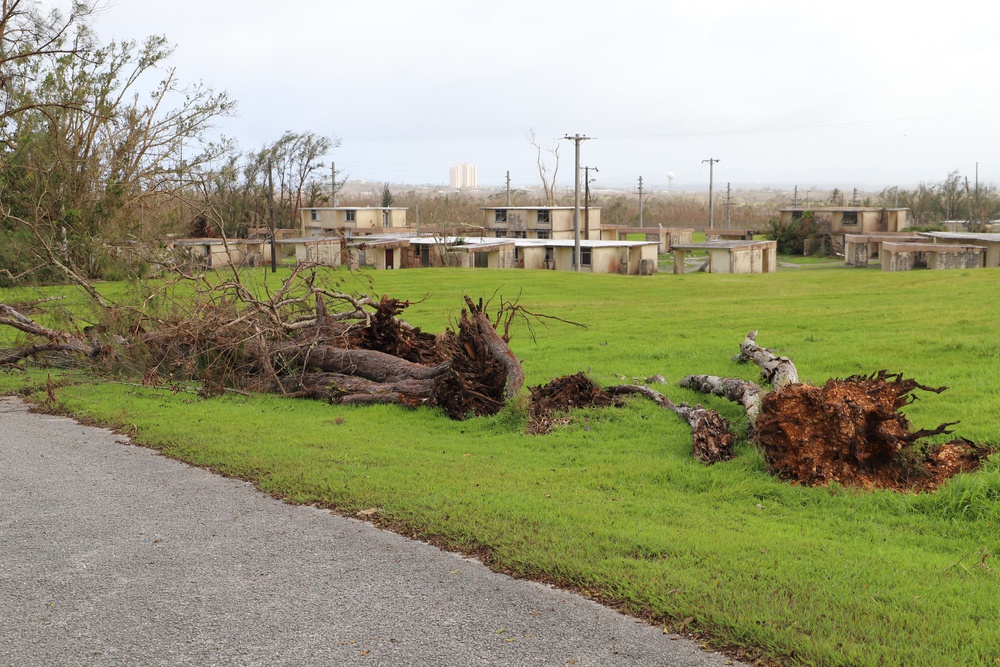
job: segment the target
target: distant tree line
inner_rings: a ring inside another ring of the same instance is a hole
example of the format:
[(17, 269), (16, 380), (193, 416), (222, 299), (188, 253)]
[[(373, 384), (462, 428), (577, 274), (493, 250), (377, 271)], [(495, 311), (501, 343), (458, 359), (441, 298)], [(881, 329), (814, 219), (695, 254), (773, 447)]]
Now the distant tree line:
[(949, 173), (945, 179), (936, 183), (921, 183), (913, 189), (887, 188), (880, 192), (874, 203), (879, 206), (909, 208), (908, 219), (910, 226), (926, 228), (939, 227), (943, 221), (967, 221), (971, 230), (976, 230), (1000, 217), (1000, 193), (995, 185), (976, 183), (956, 170)]

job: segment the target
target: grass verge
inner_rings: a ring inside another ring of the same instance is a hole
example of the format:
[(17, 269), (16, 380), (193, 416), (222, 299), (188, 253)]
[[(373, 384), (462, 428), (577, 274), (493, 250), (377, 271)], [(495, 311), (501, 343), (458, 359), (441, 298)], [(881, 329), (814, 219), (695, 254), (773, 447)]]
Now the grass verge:
[[(523, 436), (524, 415), (515, 407), (493, 418), (454, 423), (431, 410), (408, 411), (389, 406), (350, 408), (270, 396), (203, 399), (184, 393), (92, 381), (70, 373), (52, 373), (58, 408), (87, 420), (114, 425), (164, 454), (254, 482), (263, 490), (293, 502), (312, 503), (350, 513), (372, 509), (371, 518), (402, 531), (483, 556), (497, 569), (579, 589), (637, 614), (711, 636), (713, 643), (796, 664), (849, 665), (995, 665), (1000, 655), (1000, 583), (991, 558), (1000, 541), (1000, 463), (955, 480), (933, 496), (794, 487), (769, 478), (757, 453), (745, 444), (736, 460), (707, 468), (691, 460), (688, 429), (670, 413), (639, 401), (621, 410), (583, 411), (549, 436)], [(951, 389), (907, 408), (917, 427), (961, 418), (957, 434), (986, 444), (1000, 442), (996, 380), (1000, 375), (999, 303), (994, 298), (1000, 275), (991, 271), (886, 273), (838, 270), (743, 276), (692, 274), (646, 278), (541, 272), (425, 270), (377, 273), (361, 280), (379, 292), (421, 301), (406, 313), (409, 322), (435, 332), (458, 314), (462, 295), (516, 297), (532, 310), (588, 324), (585, 330), (559, 324), (535, 325), (535, 340), (523, 326), (512, 343), (532, 385), (582, 369), (603, 384), (660, 373), (673, 382), (689, 372), (755, 377), (754, 369), (735, 365), (730, 358), (747, 330), (760, 329), (759, 342), (791, 356), (807, 382), (888, 368)], [(35, 371), (0, 374), (6, 392), (42, 387), (49, 374)], [(673, 399), (705, 402), (738, 420), (733, 406), (670, 386), (663, 389)]]

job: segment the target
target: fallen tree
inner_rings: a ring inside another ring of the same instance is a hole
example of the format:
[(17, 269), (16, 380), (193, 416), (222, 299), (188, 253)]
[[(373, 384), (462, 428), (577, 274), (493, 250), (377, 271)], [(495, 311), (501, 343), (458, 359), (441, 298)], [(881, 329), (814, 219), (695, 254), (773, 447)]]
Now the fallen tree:
[[(455, 330), (447, 329), (440, 335), (426, 334), (397, 317), (410, 303), (385, 297), (378, 301), (321, 287), (316, 268), (299, 265), (277, 292), (261, 299), (236, 276), (231, 280), (211, 285), (201, 277), (185, 277), (200, 286), (186, 307), (177, 299), (170, 308), (153, 310), (151, 295), (138, 306), (120, 306), (102, 301), (100, 323), (77, 332), (46, 327), (9, 304), (0, 304), (0, 322), (25, 334), (19, 346), (0, 355), (0, 364), (9, 366), (55, 352), (70, 353), (103, 367), (108, 372), (128, 372), (150, 385), (187, 380), (200, 382), (204, 394), (238, 391), (266, 391), (321, 399), (344, 404), (394, 403), (410, 407), (437, 406), (454, 419), (494, 414), (522, 389), (524, 377), (520, 362), (508, 347), (509, 319), (524, 313), (516, 304), (500, 301), (493, 323), (483, 304), (467, 297)], [(504, 335), (496, 330), (502, 323)]]
[(946, 387), (931, 387), (886, 371), (829, 380), (822, 388), (800, 383), (793, 361), (757, 345), (755, 332), (750, 332), (741, 345), (737, 361), (752, 361), (760, 367), (764, 381), (772, 386), (772, 391), (746, 380), (704, 375), (686, 376), (679, 385), (725, 398), (742, 406), (748, 421), (747, 435), (760, 449), (771, 471), (782, 478), (810, 485), (838, 484), (876, 488), (933, 490), (951, 475), (976, 469), (991, 450), (962, 439), (933, 446), (919, 447), (921, 439), (950, 432), (956, 422), (943, 423), (935, 428), (914, 430), (901, 409), (913, 401), (915, 390), (941, 393)]

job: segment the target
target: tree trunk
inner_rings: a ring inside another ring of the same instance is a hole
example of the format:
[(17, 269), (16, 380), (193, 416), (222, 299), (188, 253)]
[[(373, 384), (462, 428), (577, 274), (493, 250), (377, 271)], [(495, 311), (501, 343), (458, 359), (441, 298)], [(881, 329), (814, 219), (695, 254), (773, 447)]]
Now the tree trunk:
[(751, 426), (759, 414), (761, 401), (761, 387), (755, 383), (736, 378), (725, 378), (708, 375), (691, 375), (683, 378), (679, 383), (680, 387), (690, 388), (705, 394), (712, 394), (740, 404), (744, 408), (748, 420)]

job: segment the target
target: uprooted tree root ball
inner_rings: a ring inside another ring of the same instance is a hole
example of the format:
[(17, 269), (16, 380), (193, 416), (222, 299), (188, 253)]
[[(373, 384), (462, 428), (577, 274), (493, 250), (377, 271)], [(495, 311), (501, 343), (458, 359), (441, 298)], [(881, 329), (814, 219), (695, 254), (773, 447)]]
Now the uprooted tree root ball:
[(947, 476), (975, 468), (987, 450), (961, 441), (940, 445), (921, 456), (913, 447), (922, 438), (949, 432), (954, 423), (943, 424), (934, 429), (911, 430), (909, 419), (898, 410), (912, 401), (915, 389), (939, 393), (946, 388), (931, 388), (897, 374), (881, 371), (870, 376), (854, 376), (843, 379), (830, 379), (822, 388), (799, 383), (787, 385), (764, 396), (755, 426), (756, 438), (771, 470), (780, 477), (811, 485), (825, 485), (835, 481), (844, 486), (935, 489)]
[(680, 384), (742, 404), (749, 420), (748, 435), (759, 447), (771, 472), (784, 479), (808, 485), (838, 484), (854, 487), (923, 491), (934, 490), (953, 475), (978, 469), (993, 449), (961, 439), (938, 445), (920, 445), (923, 438), (949, 433), (956, 422), (944, 423), (933, 429), (914, 430), (901, 409), (913, 401), (916, 389), (940, 394), (945, 387), (934, 388), (886, 371), (829, 380), (821, 388), (798, 382), (793, 362), (756, 345), (756, 332), (749, 333), (742, 345), (738, 361), (753, 361), (761, 367), (765, 380), (774, 384), (774, 390), (767, 394), (754, 384), (741, 379), (710, 376), (687, 376)]

